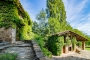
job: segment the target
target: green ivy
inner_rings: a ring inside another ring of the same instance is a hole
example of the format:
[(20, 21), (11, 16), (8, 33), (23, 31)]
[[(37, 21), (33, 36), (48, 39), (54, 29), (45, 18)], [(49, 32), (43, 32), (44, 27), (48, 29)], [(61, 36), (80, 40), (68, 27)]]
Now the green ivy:
[(72, 43), (72, 47), (74, 51), (77, 43), (77, 41), (75, 37), (74, 37), (73, 36)]
[(17, 35), (20, 39), (21, 40), (30, 40), (33, 36), (32, 29), (31, 25), (32, 27), (32, 22), (27, 12), (23, 9), (22, 5), (21, 5), (19, 0), (0, 0), (0, 28), (5, 27), (6, 28), (13, 27), (11, 28), (16, 28), (17, 30)]
[(64, 37), (62, 36), (58, 37), (60, 36), (51, 36), (48, 38), (47, 45), (48, 49), (52, 52), (53, 55), (60, 55), (62, 53), (62, 49), (64, 45)]
[(66, 39), (66, 43), (65, 41), (64, 45), (67, 46), (72, 44), (72, 40), (71, 42), (70, 37), (67, 36)]
[(82, 48), (82, 42), (80, 42), (78, 41), (76, 45), (81, 48)]

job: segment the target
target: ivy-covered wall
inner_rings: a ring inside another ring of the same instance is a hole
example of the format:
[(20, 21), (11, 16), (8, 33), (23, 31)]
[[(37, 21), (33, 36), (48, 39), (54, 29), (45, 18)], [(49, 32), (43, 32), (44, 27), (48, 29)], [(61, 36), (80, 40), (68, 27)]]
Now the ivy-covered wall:
[(0, 28), (4, 27), (5, 28), (9, 28), (10, 27), (18, 29), (17, 30), (17, 37), (21, 40), (30, 40), (32, 37), (32, 33), (33, 35), (32, 30), (31, 26), (32, 28), (32, 23), (30, 18), (27, 12), (23, 9), (22, 5), (21, 5), (19, 0), (0, 0)]
[(64, 37), (62, 35), (61, 37), (57, 36), (50, 36), (48, 39), (46, 47), (47, 46), (49, 50), (50, 51), (51, 51), (53, 55), (59, 55), (57, 56), (61, 55), (64, 44)]
[[(69, 50), (68, 49), (70, 49), (69, 46), (70, 48), (70, 44), (71, 46), (71, 51), (75, 51), (76, 46), (77, 42), (76, 37), (73, 36), (72, 38), (69, 36), (63, 37), (65, 36), (60, 35), (62, 36), (55, 35), (51, 35), (51, 37), (50, 35), (47, 41), (47, 44), (46, 45), (49, 51), (51, 51), (53, 55), (61, 55), (61, 53), (62, 53), (64, 49), (63, 48), (65, 45), (65, 51), (67, 51), (68, 53)], [(66, 49), (66, 48), (67, 48), (67, 49)], [(66, 53), (66, 52), (65, 52), (65, 53)]]

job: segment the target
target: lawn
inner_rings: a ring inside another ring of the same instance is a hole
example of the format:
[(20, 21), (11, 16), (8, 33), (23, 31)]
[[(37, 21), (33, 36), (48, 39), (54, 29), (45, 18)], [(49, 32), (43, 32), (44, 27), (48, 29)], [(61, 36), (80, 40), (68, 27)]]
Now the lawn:
[(85, 48), (85, 50), (90, 50), (90, 48)]

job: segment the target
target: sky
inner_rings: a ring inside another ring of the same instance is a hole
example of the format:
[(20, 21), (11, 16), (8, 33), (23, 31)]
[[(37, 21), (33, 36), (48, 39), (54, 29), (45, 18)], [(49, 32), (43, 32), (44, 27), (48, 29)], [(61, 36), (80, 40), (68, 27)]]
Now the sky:
[[(76, 29), (80, 29), (78, 30), (82, 31), (87, 34), (90, 35), (90, 26), (89, 28), (90, 24), (90, 6), (89, 8), (90, 4), (90, 0), (62, 0), (64, 4), (67, 18), (66, 19), (71, 26)], [(29, 14), (32, 20), (34, 21), (37, 19), (35, 19), (37, 14), (38, 14), (41, 9), (44, 8), (45, 10), (46, 6), (46, 0), (20, 0), (21, 3), (23, 7)]]

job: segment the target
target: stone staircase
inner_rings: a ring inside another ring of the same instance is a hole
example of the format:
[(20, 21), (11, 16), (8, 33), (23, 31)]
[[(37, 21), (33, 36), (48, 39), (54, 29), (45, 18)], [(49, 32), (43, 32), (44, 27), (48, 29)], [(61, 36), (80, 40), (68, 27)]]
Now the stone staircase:
[[(40, 48), (38, 44), (33, 40), (34, 41), (17, 41), (13, 44), (5, 43), (0, 43), (0, 53), (2, 54), (7, 52), (10, 53), (17, 53), (18, 55), (16, 60), (50, 60), (46, 57), (45, 57)], [(6, 48), (7, 48), (7, 49), (6, 50)]]
[[(27, 43), (26, 43), (23, 41), (17, 41), (13, 44), (12, 45), (12, 46), (6, 49), (4, 49), (3, 48), (2, 53), (8, 53), (6, 52), (10, 53), (14, 53), (18, 54), (16, 60), (35, 60), (35, 54), (33, 48), (32, 50), (32, 46), (31, 42)], [(5, 44), (5, 46), (8, 46), (10, 44)], [(3, 45), (4, 44), (1, 44), (1, 48)]]
[(0, 53), (2, 49), (3, 50), (7, 48), (13, 46), (11, 45), (10, 44), (6, 42), (2, 42), (1, 44), (0, 42)]

